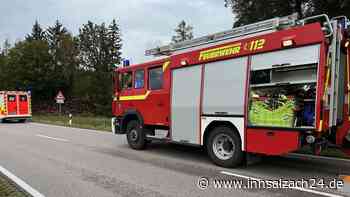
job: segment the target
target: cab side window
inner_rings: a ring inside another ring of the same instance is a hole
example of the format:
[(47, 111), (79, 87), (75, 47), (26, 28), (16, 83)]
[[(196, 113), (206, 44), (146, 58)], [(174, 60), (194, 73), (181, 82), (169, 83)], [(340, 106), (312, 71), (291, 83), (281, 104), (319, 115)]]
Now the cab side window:
[(14, 95), (9, 95), (8, 97), (8, 101), (11, 102), (12, 102), (16, 101), (16, 96)]
[(158, 67), (150, 69), (148, 74), (149, 76), (149, 89), (152, 90), (158, 90), (163, 88), (163, 74), (162, 67)]
[(135, 89), (139, 89), (144, 88), (144, 70), (138, 70), (135, 72), (135, 76), (134, 87)]
[(27, 96), (25, 95), (20, 95), (20, 101), (25, 102), (27, 101)]
[(124, 90), (127, 89), (131, 89), (132, 87), (132, 73), (131, 71), (129, 72), (121, 73), (119, 77), (120, 81), (120, 89)]

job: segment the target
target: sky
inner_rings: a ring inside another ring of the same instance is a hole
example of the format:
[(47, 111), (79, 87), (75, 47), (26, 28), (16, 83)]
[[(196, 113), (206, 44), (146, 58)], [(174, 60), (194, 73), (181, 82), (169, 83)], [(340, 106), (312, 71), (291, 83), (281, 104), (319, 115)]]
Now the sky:
[(75, 35), (79, 33), (79, 28), (89, 20), (98, 24), (104, 22), (108, 24), (114, 19), (117, 19), (121, 28), (123, 43), (122, 56), (131, 60), (131, 63), (140, 63), (153, 58), (144, 56), (144, 51), (157, 45), (166, 44), (170, 41), (176, 27), (182, 19), (194, 27), (194, 36), (196, 37), (205, 35), (230, 29), (232, 27), (233, 19), (232, 11), (224, 6), (224, 0), (117, 0), (34, 0), (30, 1), (26, 0), (3, 0), (0, 6), (0, 42), (9, 39), (12, 43), (19, 40), (23, 39), (25, 35), (31, 32), (32, 26), (37, 19), (44, 29), (53, 24), (57, 20), (61, 21), (68, 30)]

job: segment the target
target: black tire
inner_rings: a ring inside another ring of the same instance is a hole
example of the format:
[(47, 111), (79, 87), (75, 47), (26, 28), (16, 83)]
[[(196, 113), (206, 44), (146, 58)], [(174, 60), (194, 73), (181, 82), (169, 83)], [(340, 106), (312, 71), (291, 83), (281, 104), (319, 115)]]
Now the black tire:
[(135, 120), (131, 120), (127, 125), (127, 132), (126, 130), (127, 139), (129, 146), (134, 149), (139, 150), (145, 149), (146, 145), (145, 133), (141, 127), (139, 121)]
[[(211, 159), (216, 165), (228, 168), (236, 167), (242, 163), (244, 154), (243, 154), (240, 137), (239, 136), (232, 128), (225, 126), (220, 126), (215, 128), (214, 128), (209, 135), (207, 140), (206, 147), (208, 154)], [(226, 140), (221, 140), (224, 141), (220, 143), (216, 143), (217, 145), (214, 147), (214, 140), (218, 142), (219, 142), (221, 138), (219, 137), (225, 137), (228, 139)], [(224, 148), (224, 152), (227, 153), (226, 150), (229, 150), (230, 154), (225, 155), (224, 153), (221, 154), (217, 152), (223, 152), (222, 151)], [(214, 148), (218, 146), (219, 145), (218, 144), (221, 146), (221, 151), (219, 151), (220, 149), (220, 148)], [(222, 158), (219, 157), (221, 156)]]

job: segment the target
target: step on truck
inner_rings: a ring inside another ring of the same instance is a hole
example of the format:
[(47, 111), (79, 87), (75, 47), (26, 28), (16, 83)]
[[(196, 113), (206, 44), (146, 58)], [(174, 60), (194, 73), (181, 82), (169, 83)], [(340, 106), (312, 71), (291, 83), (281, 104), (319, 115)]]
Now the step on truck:
[(311, 147), (315, 154), (319, 154), (322, 149), (331, 145), (342, 147), (350, 142), (350, 64), (350, 43), (349, 39), (350, 21), (343, 16), (330, 19), (326, 14), (301, 19), (294, 14), (289, 16), (276, 18), (248, 25), (186, 41), (158, 47), (146, 51), (146, 55), (159, 56), (156, 60), (140, 64), (115, 68), (112, 129), (114, 134), (125, 134), (130, 147), (134, 149), (143, 149), (147, 143), (156, 140), (205, 147), (209, 156), (215, 164), (226, 167), (233, 167), (241, 164), (247, 154), (270, 155), (282, 155), (299, 150), (306, 146)]
[(20, 91), (0, 91), (0, 122), (13, 121), (24, 122), (32, 117), (31, 106), (31, 98), (29, 93), (28, 92)]

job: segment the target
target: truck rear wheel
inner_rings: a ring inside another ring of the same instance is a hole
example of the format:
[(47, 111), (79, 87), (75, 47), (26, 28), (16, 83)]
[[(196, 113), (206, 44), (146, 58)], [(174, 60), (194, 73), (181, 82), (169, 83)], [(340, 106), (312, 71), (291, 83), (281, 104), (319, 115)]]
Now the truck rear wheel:
[(239, 136), (234, 130), (229, 127), (225, 126), (216, 127), (209, 135), (206, 146), (208, 154), (214, 163), (220, 166), (225, 167), (235, 167), (242, 163), (243, 157), (243, 152), (241, 146), (241, 141)]
[(137, 150), (141, 150), (145, 148), (146, 144), (145, 133), (141, 127), (139, 121), (135, 120), (131, 120), (127, 125), (127, 140), (130, 147)]

